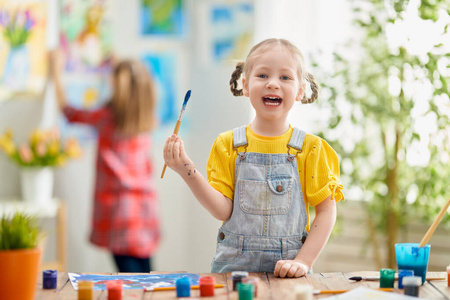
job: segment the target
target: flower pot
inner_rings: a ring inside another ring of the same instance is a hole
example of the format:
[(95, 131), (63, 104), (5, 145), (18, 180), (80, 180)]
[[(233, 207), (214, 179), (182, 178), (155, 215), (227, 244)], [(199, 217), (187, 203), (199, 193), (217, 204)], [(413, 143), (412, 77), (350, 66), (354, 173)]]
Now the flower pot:
[(1, 299), (11, 299), (30, 300), (34, 299), (38, 275), (41, 253), (41, 249), (37, 248), (33, 249), (1, 250), (0, 252), (0, 291)]
[(32, 203), (38, 205), (45, 205), (49, 203), (52, 199), (53, 189), (54, 175), (52, 167), (29, 167), (27, 168), (21, 168), (21, 181), (22, 197), (25, 202)]

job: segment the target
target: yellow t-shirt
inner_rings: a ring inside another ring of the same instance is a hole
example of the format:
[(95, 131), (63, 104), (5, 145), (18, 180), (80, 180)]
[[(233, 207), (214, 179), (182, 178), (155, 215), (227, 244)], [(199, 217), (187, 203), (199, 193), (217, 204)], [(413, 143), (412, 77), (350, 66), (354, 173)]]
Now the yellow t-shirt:
[[(334, 201), (344, 200), (344, 196), (342, 192), (343, 186), (337, 182), (340, 174), (339, 167), (339, 161), (336, 153), (327, 142), (320, 138), (310, 134), (306, 134), (302, 148), (302, 152), (297, 155), (297, 165), (308, 219), (306, 231), (309, 230), (309, 206), (315, 206), (330, 196), (336, 200)], [(217, 190), (230, 199), (234, 199), (235, 167), (235, 163), (237, 154), (233, 146), (233, 131), (231, 130), (220, 134), (213, 144), (207, 164), (207, 178), (210, 185)], [(290, 126), (289, 130), (281, 136), (271, 137), (262, 136), (254, 133), (249, 124), (246, 128), (246, 133), (248, 145), (247, 152), (252, 152), (274, 154), (282, 154), (287, 153), (287, 145), (294, 129)], [(294, 154), (298, 151), (291, 148), (290, 153)], [(239, 147), (238, 151), (243, 152), (245, 147)]]

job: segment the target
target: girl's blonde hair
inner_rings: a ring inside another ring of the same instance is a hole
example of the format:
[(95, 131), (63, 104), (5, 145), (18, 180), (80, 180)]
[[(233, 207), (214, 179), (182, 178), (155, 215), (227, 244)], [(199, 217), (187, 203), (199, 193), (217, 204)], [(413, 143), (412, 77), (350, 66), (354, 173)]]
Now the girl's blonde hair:
[(298, 76), (302, 83), (304, 80), (309, 81), (312, 93), (310, 98), (308, 98), (305, 93), (302, 100), (302, 103), (312, 103), (317, 99), (318, 95), (319, 86), (315, 80), (314, 76), (304, 70), (304, 59), (300, 50), (290, 42), (284, 39), (277, 39), (273, 38), (271, 39), (267, 39), (254, 46), (250, 51), (245, 62), (238, 62), (235, 69), (232, 74), (230, 81), (230, 89), (234, 96), (243, 96), (243, 90), (238, 88), (238, 81), (242, 74), (249, 74), (253, 66), (254, 60), (257, 56), (274, 47), (275, 46), (282, 46), (291, 53), (292, 56), (297, 63)]
[(140, 133), (148, 131), (154, 128), (155, 124), (154, 110), (156, 101), (154, 85), (153, 81), (147, 69), (142, 63), (135, 60), (123, 60), (116, 64), (113, 74), (114, 88), (113, 94), (109, 104), (114, 113), (117, 127), (120, 132), (127, 135), (136, 135)]

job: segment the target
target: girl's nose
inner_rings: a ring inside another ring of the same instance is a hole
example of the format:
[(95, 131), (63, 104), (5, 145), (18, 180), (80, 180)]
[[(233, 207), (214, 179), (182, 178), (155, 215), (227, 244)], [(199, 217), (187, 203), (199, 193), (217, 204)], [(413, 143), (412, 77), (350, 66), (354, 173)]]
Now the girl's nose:
[(278, 89), (279, 87), (279, 83), (275, 80), (277, 79), (270, 79), (267, 84), (266, 87), (270, 89)]

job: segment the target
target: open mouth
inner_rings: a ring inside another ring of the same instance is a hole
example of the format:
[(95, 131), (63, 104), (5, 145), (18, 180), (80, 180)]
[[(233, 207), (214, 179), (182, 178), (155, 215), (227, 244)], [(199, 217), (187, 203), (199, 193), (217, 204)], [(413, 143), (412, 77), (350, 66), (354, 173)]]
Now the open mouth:
[(277, 106), (281, 104), (282, 103), (282, 99), (277, 97), (263, 97), (263, 101), (265, 105), (270, 106)]

